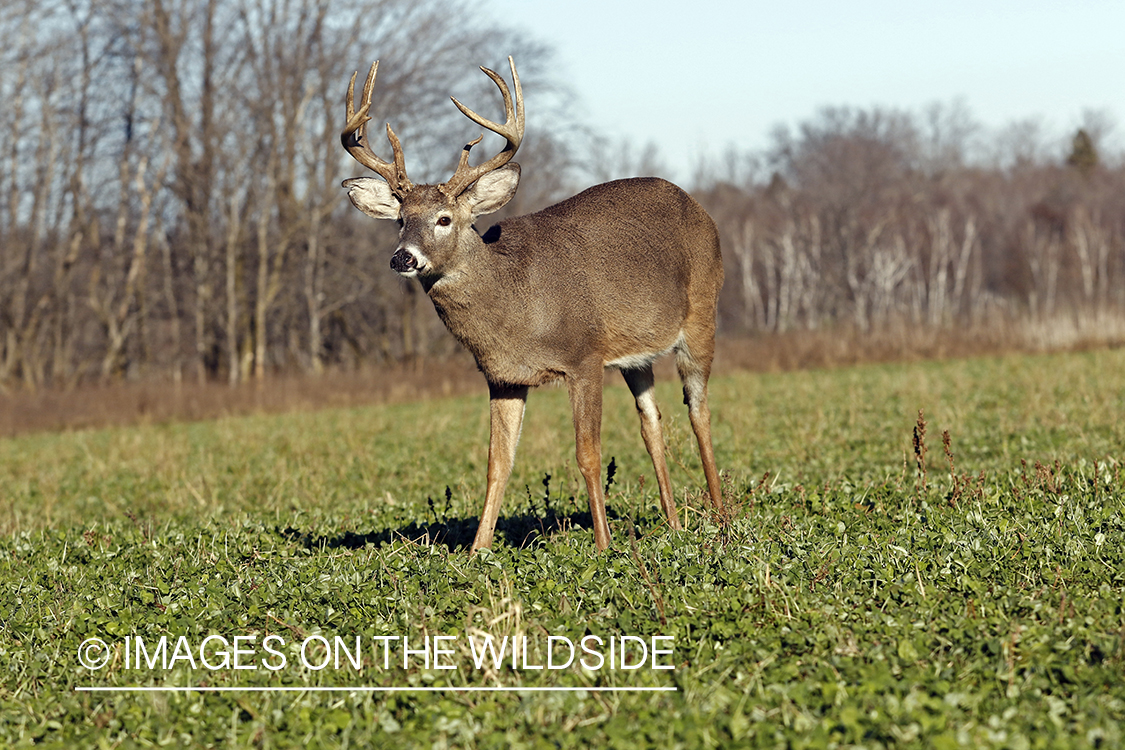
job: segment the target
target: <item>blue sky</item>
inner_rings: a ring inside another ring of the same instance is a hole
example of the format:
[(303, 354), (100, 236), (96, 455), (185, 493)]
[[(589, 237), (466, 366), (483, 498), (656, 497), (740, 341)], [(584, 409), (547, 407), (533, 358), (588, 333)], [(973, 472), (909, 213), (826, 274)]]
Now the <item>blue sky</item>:
[(1084, 109), (1105, 110), (1117, 123), (1111, 146), (1120, 150), (1125, 137), (1125, 1), (1054, 2), (993, 0), (926, 2), (779, 0), (773, 2), (697, 0), (484, 0), (496, 15), (555, 47), (560, 76), (580, 94), (580, 116), (611, 136), (626, 138), (639, 145), (654, 141), (676, 178), (686, 179), (699, 156), (717, 157), (730, 145), (752, 150), (766, 146), (775, 124), (794, 125), (824, 105), (883, 106), (918, 109), (932, 102), (960, 99), (986, 128), (997, 130), (1017, 120), (1039, 118), (1046, 133), (1061, 139), (1078, 126)]

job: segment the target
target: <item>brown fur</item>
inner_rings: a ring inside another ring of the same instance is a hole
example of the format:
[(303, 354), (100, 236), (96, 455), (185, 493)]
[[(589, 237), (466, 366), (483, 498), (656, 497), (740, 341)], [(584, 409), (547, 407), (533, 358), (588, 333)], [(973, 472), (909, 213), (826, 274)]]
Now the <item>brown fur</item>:
[(491, 546), (499, 509), (515, 456), (528, 389), (553, 380), (564, 379), (570, 395), (576, 439), (576, 457), (587, 486), (596, 546), (604, 550), (611, 542), (601, 481), (601, 419), (603, 370), (607, 365), (620, 368), (636, 400), (645, 443), (653, 461), (666, 520), (679, 529), (664, 453), (659, 411), (653, 397), (653, 360), (674, 350), (713, 505), (722, 507), (721, 487), (712, 447), (707, 387), (715, 345), (716, 308), (724, 274), (716, 227), (704, 209), (682, 189), (656, 178), (625, 179), (598, 185), (540, 212), (500, 222), (479, 235), (472, 221), (504, 206), (516, 191), (521, 170), (510, 161), (523, 137), (522, 94), (514, 65), (515, 103), (501, 77), (485, 69), (501, 90), (508, 120), (499, 126), (458, 105), (471, 120), (506, 137), (506, 149), (479, 167), (469, 167), (467, 145), (453, 178), (443, 185), (413, 185), (406, 176), (401, 145), (387, 126), (395, 157), (393, 165), (378, 158), (368, 147), (365, 129), (377, 65), (371, 67), (360, 109), (355, 111), (350, 88), (342, 144), (361, 162), (384, 177), (345, 180), (352, 203), (372, 217), (399, 221), (400, 241), (390, 263), (403, 276), (417, 276), (449, 330), (472, 353), (490, 385), (490, 444), (486, 498), (473, 550)]

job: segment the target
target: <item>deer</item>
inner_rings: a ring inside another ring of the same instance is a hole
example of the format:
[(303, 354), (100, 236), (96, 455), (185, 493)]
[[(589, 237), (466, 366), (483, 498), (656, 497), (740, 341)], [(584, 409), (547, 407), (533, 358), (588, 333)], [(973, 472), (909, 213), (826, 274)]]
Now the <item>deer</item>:
[(509, 57), (515, 97), (502, 76), (482, 66), (501, 93), (506, 119), (502, 125), (484, 118), (451, 97), (453, 103), (471, 122), (506, 139), (501, 151), (472, 167), (468, 155), (484, 134), (464, 146), (454, 173), (445, 183), (414, 185), (407, 175), (402, 145), (388, 121), (385, 131), (394, 157), (386, 162), (371, 147), (366, 131), (379, 61), (373, 62), (363, 88), (361, 106), (354, 108), (357, 70), (348, 85), (342, 146), (355, 160), (378, 175), (350, 178), (342, 183), (352, 204), (371, 218), (396, 221), (400, 232), (389, 266), (402, 277), (418, 280), (447, 329), (473, 356), (488, 385), (490, 433), (484, 506), (470, 553), (492, 546), (499, 512), (516, 455), (529, 389), (551, 382), (565, 382), (572, 410), (577, 465), (585, 481), (596, 549), (601, 553), (611, 544), (601, 472), (601, 430), (604, 369), (618, 368), (636, 402), (642, 437), (653, 464), (663, 513), (670, 528), (681, 529), (667, 466), (660, 411), (654, 396), (653, 361), (674, 351), (691, 424), (696, 438), (712, 509), (723, 511), (722, 491), (712, 443), (708, 383), (715, 350), (717, 303), (724, 275), (717, 227), (707, 212), (687, 192), (660, 178), (633, 178), (602, 183), (536, 213), (503, 220), (479, 233), (475, 221), (504, 207), (515, 196), (521, 172), (514, 158), (525, 131), (523, 93), (514, 60)]

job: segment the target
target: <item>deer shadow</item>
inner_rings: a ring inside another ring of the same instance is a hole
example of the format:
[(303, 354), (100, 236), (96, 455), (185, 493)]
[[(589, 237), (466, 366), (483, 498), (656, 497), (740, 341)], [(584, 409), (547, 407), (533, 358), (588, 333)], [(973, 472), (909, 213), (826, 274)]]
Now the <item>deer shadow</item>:
[[(478, 516), (449, 517), (453, 508), (451, 488), (446, 485), (443, 507), (431, 497), (427, 497), (428, 513), (433, 522), (412, 521), (406, 525), (363, 533), (349, 531), (336, 535), (316, 535), (291, 527), (275, 529), (279, 535), (308, 549), (336, 548), (359, 549), (369, 545), (381, 546), (398, 541), (446, 547), (451, 552), (471, 549), (480, 520)], [(551, 536), (579, 528), (593, 530), (593, 520), (589, 510), (562, 513), (557, 506), (566, 495), (551, 493), (551, 474), (545, 473), (542, 480), (543, 496), (533, 499), (530, 487), (526, 487), (527, 501), (523, 513), (498, 518), (493, 535), (511, 547), (523, 549)], [(605, 490), (607, 494), (615, 481), (616, 461), (611, 457), (607, 470)], [(607, 504), (606, 519), (621, 519), (620, 513)], [(574, 508), (575, 497), (571, 495), (564, 503)]]
[[(378, 547), (398, 541), (443, 546), (452, 552), (470, 550), (480, 520), (476, 515), (452, 518), (440, 518), (428, 523), (413, 521), (405, 525), (362, 533), (348, 531), (336, 535), (314, 534), (290, 527), (276, 529), (279, 535), (308, 549), (360, 549), (372, 544)], [(527, 548), (546, 538), (578, 528), (592, 530), (593, 525), (590, 511), (559, 514), (548, 508), (546, 513), (539, 514), (531, 512), (499, 518), (496, 525), (495, 536), (509, 546), (519, 549)], [(621, 518), (611, 507), (607, 507), (607, 517), (613, 519)]]

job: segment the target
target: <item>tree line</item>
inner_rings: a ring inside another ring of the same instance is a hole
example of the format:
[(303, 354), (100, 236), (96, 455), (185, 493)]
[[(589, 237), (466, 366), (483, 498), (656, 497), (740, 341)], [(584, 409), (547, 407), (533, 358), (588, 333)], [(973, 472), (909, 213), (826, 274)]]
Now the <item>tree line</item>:
[[(382, 60), (373, 103), (374, 117), (394, 123), (417, 181), (438, 181), (451, 174), (462, 145), (477, 134), (447, 100), (451, 93), (483, 113), (499, 109), (499, 96), (475, 65), (501, 66), (507, 53), (516, 56), (533, 120), (519, 155), (526, 176), (508, 214), (535, 210), (603, 178), (659, 172), (659, 154), (612, 145), (572, 119), (568, 91), (553, 78), (551, 50), (451, 0), (18, 0), (0, 9), (0, 130), (5, 136), (0, 159), (0, 387), (67, 386), (81, 381), (144, 377), (240, 382), (270, 373), (445, 355), (456, 349), (416, 284), (402, 282), (386, 268), (394, 229), (361, 216), (344, 201), (340, 180), (364, 171), (340, 149), (344, 88), (353, 70), (365, 71), (375, 51)], [(954, 106), (919, 115), (885, 110), (827, 109), (793, 131), (779, 130), (766, 154), (733, 154), (686, 184), (717, 220), (728, 274), (720, 309), (722, 331), (737, 334), (849, 325), (865, 331), (891, 326), (971, 326), (997, 317), (1122, 316), (1125, 303), (1125, 168), (1097, 152), (1105, 124), (1095, 117), (1061, 156), (1017, 128), (1002, 159), (972, 154), (972, 122)]]
[(726, 331), (782, 331), (846, 325), (862, 332), (920, 327), (970, 328), (1014, 321), (1046, 323), (1066, 319), (1093, 326), (1125, 319), (1125, 166), (1099, 156), (1095, 140), (1105, 140), (1109, 120), (1101, 113), (1087, 112), (1088, 127), (1078, 128), (1068, 149), (1052, 150), (1023, 123), (996, 137), (988, 150), (977, 127), (960, 105), (935, 105), (922, 115), (882, 109), (827, 108), (793, 132), (781, 130), (764, 161), (774, 169), (767, 180), (709, 179), (696, 192), (715, 218), (722, 234), (728, 282), (722, 313)]
[[(430, 180), (456, 165), (466, 125), (447, 99), (451, 93), (484, 109), (495, 93), (475, 65), (501, 63), (500, 49), (519, 58), (530, 105), (549, 117), (558, 100), (546, 71), (550, 52), (474, 15), (457, 0), (25, 0), (0, 9), (0, 91), (7, 105), (0, 114), (6, 144), (0, 168), (0, 384), (67, 385), (81, 380), (157, 376), (238, 381), (281, 369), (321, 370), (326, 364), (416, 356), (431, 345), (415, 322), (416, 294), (396, 281), (373, 251), (384, 237), (342, 200), (341, 179), (363, 171), (340, 148), (345, 86), (353, 70), (369, 66), (374, 49), (384, 58), (373, 106), (377, 116), (392, 121), (409, 148), (411, 173)], [(571, 167), (557, 131), (540, 130), (523, 147), (538, 179), (529, 180), (521, 205), (557, 194)]]

